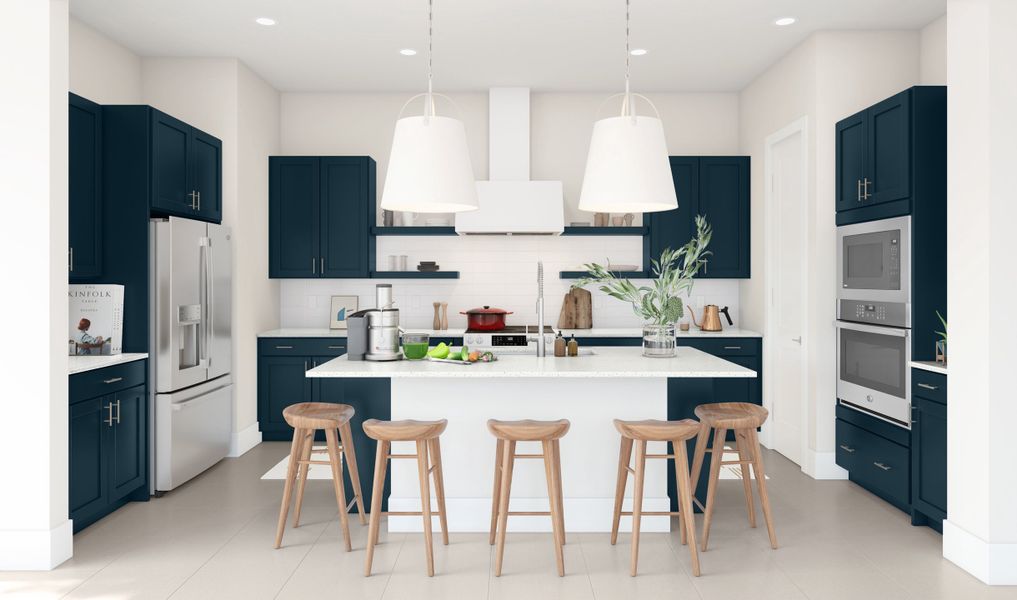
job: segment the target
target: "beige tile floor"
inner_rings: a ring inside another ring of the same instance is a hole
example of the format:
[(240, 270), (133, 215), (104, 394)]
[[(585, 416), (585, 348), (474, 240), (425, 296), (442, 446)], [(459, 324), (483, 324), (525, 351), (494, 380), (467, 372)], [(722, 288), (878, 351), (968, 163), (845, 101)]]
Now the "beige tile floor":
[(768, 470), (780, 549), (770, 550), (764, 526), (754, 530), (747, 527), (740, 482), (723, 481), (709, 551), (702, 555), (703, 576), (692, 578), (687, 550), (670, 534), (643, 534), (638, 578), (628, 576), (629, 535), (622, 535), (612, 548), (606, 534), (572, 534), (565, 549), (566, 578), (556, 577), (550, 534), (512, 534), (507, 543), (503, 577), (492, 576), (493, 554), (484, 534), (452, 534), (449, 547), (435, 546), (436, 577), (425, 577), (422, 535), (382, 533), (372, 578), (362, 577), (366, 528), (353, 521), (353, 553), (343, 553), (331, 484), (321, 481), (309, 482), (302, 527), (287, 530), (282, 550), (272, 548), (282, 481), (261, 481), (259, 477), (289, 451), (286, 443), (264, 443), (239, 459), (228, 459), (175, 492), (147, 503), (131, 504), (75, 536), (74, 558), (50, 573), (0, 573), (0, 598), (144, 599), (300, 599), (315, 596), (366, 599), (651, 599), (655, 598), (708, 599), (962, 599), (1017, 598), (1017, 588), (988, 588), (941, 557), (941, 537), (927, 528), (910, 527), (907, 516), (847, 481), (812, 481), (779, 454), (768, 452)]

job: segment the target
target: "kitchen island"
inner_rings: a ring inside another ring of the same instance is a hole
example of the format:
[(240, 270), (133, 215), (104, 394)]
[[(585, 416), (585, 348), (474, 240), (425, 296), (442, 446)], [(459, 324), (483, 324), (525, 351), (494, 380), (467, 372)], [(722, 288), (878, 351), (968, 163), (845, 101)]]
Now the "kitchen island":
[[(424, 361), (367, 362), (338, 357), (307, 371), (307, 378), (386, 378), (390, 380), (391, 419), (448, 420), (448, 427), (441, 439), (449, 530), (455, 532), (487, 532), (489, 525), (496, 439), (486, 429), (487, 419), (570, 419), (572, 428), (561, 442), (565, 525), (569, 532), (610, 532), (620, 437), (611, 420), (668, 419), (669, 386), (686, 379), (696, 389), (706, 380), (756, 377), (755, 371), (690, 347), (678, 347), (678, 356), (668, 359), (642, 357), (640, 348), (596, 348), (594, 355), (560, 358), (511, 355), (501, 356), (496, 362), (461, 365)], [(513, 477), (512, 510), (534, 511), (547, 509), (545, 474), (539, 461), (518, 461)], [(390, 467), (391, 491), (388, 504), (391, 511), (420, 510), (416, 461), (395, 460)], [(667, 461), (648, 460), (643, 511), (669, 511), (667, 488)], [(515, 517), (509, 520), (509, 531), (551, 531), (547, 517)], [(388, 518), (389, 531), (406, 532), (422, 531), (420, 517), (395, 517)], [(642, 531), (669, 531), (669, 517), (643, 517)], [(393, 445), (393, 453), (415, 453), (412, 443)], [(539, 444), (519, 443), (518, 453), (539, 452)], [(665, 453), (665, 443), (648, 446), (648, 454)], [(632, 486), (628, 485), (626, 503), (628, 511)], [(622, 527), (628, 529), (630, 519), (623, 516)], [(361, 474), (372, 467), (360, 464)]]

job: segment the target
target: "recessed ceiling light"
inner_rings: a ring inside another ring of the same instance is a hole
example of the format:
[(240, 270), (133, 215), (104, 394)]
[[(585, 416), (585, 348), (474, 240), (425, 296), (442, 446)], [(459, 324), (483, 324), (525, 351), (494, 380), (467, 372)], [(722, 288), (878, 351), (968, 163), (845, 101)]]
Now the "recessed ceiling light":
[(276, 24), (276, 22), (274, 19), (266, 17), (255, 18), (255, 22), (260, 25), (267, 26), (272, 26)]
[(630, 54), (634, 56), (642, 56), (646, 54), (647, 54), (647, 50), (642, 48), (637, 48), (631, 50)]
[(796, 22), (796, 18), (792, 17), (782, 17), (784, 18), (779, 18), (774, 21), (774, 24), (778, 26), (786, 26), (794, 24)]
[(410, 48), (404, 48), (399, 51), (401, 55), (406, 56), (413, 56), (417, 54), (417, 50)]

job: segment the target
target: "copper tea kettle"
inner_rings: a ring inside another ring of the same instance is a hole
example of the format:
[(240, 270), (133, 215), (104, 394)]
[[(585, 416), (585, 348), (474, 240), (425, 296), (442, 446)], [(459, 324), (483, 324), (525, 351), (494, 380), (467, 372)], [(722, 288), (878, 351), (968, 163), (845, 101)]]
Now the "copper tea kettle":
[(722, 309), (715, 305), (711, 304), (705, 306), (702, 318), (700, 323), (696, 321), (695, 311), (691, 305), (688, 306), (690, 315), (694, 324), (702, 331), (721, 331), (723, 328), (720, 319), (720, 313), (724, 314), (729, 326), (733, 326), (733, 322), (729, 313), (729, 307), (726, 306)]

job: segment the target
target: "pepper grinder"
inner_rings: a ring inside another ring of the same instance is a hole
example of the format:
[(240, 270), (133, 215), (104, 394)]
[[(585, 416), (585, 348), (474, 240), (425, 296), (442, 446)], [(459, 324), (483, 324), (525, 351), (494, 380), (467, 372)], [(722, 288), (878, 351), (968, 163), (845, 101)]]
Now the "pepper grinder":
[(441, 313), (442, 311), (441, 320), (441, 329), (446, 331), (449, 327), (448, 322), (448, 312), (447, 310), (448, 306), (448, 302), (441, 302)]
[(560, 331), (559, 331), (554, 341), (554, 357), (566, 357), (566, 342)]
[(433, 302), (434, 314), (432, 325), (432, 330), (441, 330), (441, 323), (440, 310), (441, 302)]

